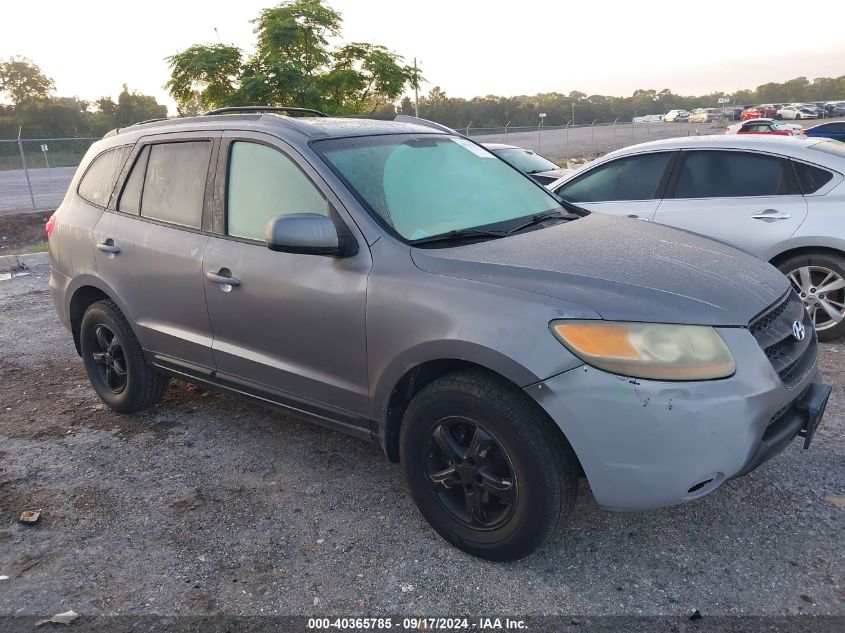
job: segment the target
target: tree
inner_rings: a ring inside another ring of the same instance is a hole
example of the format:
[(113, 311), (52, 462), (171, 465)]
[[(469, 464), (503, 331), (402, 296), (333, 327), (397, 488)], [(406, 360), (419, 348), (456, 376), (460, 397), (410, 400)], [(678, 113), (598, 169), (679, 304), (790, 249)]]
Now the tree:
[(222, 44), (213, 45), (195, 45), (182, 52), (166, 58), (171, 68), (171, 77), (165, 86), (179, 106), (186, 105), (195, 100), (197, 91), (203, 104), (212, 107), (218, 107), (226, 105), (239, 86), (239, 78), (243, 70), (242, 52), (239, 48)]
[(404, 64), (402, 58), (379, 44), (355, 43), (331, 47), (330, 39), (339, 37), (342, 23), (341, 15), (325, 4), (325, 0), (287, 0), (275, 7), (263, 9), (253, 22), (257, 39), (255, 54), (246, 57), (239, 48), (222, 44), (193, 46), (167, 58), (171, 68), (171, 77), (166, 86), (181, 109), (198, 100), (206, 106), (271, 104), (318, 108), (333, 113), (392, 110), (395, 101), (410, 84), (422, 80), (418, 70)]
[(54, 81), (43, 73), (39, 67), (27, 58), (20, 56), (11, 57), (5, 62), (0, 63), (0, 91), (6, 94), (13, 104), (18, 105), (40, 99), (46, 99), (55, 88)]

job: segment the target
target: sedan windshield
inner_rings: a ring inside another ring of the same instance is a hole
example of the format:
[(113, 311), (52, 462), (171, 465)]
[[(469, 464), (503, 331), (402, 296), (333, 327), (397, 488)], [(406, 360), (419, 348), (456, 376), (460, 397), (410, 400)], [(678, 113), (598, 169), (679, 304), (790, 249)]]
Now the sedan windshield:
[(520, 148), (509, 148), (505, 149), (497, 149), (493, 150), (494, 153), (520, 171), (527, 174), (532, 174), (559, 169), (557, 165), (541, 156), (531, 151)]
[(487, 150), (461, 137), (427, 134), (418, 135), (388, 135), (324, 140), (312, 143), (313, 149), (326, 161), (372, 214), (406, 240), (411, 241), (478, 227), (509, 229), (521, 219), (558, 209), (561, 205), (551, 194), (498, 159)]

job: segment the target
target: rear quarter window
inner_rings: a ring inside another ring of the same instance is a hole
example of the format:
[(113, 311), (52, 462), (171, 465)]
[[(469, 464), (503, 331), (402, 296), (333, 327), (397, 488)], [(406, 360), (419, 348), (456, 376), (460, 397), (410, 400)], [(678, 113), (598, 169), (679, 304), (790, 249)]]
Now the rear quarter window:
[(811, 194), (816, 192), (829, 182), (834, 177), (831, 172), (821, 168), (798, 162), (793, 162), (799, 186), (802, 194)]
[(131, 146), (127, 145), (114, 148), (104, 151), (93, 159), (80, 182), (77, 191), (78, 195), (87, 201), (102, 207), (107, 206), (118, 176), (131, 150)]

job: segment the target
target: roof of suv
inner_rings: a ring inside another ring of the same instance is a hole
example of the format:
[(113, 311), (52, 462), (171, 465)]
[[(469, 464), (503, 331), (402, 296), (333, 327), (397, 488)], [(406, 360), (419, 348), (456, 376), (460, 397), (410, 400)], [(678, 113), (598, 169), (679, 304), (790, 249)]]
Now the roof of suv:
[(448, 133), (446, 128), (421, 119), (399, 115), (393, 120), (365, 118), (312, 116), (294, 117), (269, 112), (214, 114), (148, 121), (136, 124), (132, 126), (115, 130), (105, 136), (112, 136), (133, 132), (156, 133), (180, 131), (218, 129), (235, 129), (252, 128), (275, 132), (286, 130), (296, 132), (310, 139), (404, 133), (432, 133), (439, 134)]

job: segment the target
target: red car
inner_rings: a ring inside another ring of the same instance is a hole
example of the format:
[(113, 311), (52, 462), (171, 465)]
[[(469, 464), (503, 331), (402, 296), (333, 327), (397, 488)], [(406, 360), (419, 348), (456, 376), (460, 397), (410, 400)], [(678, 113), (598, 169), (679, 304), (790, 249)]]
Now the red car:
[(781, 124), (771, 119), (759, 118), (728, 126), (726, 134), (766, 134), (786, 136), (799, 136), (803, 134), (803, 130), (798, 126), (789, 126)]
[(771, 117), (775, 116), (777, 111), (775, 107), (770, 105), (763, 105), (746, 109), (742, 113), (740, 117), (742, 121), (766, 117)]

